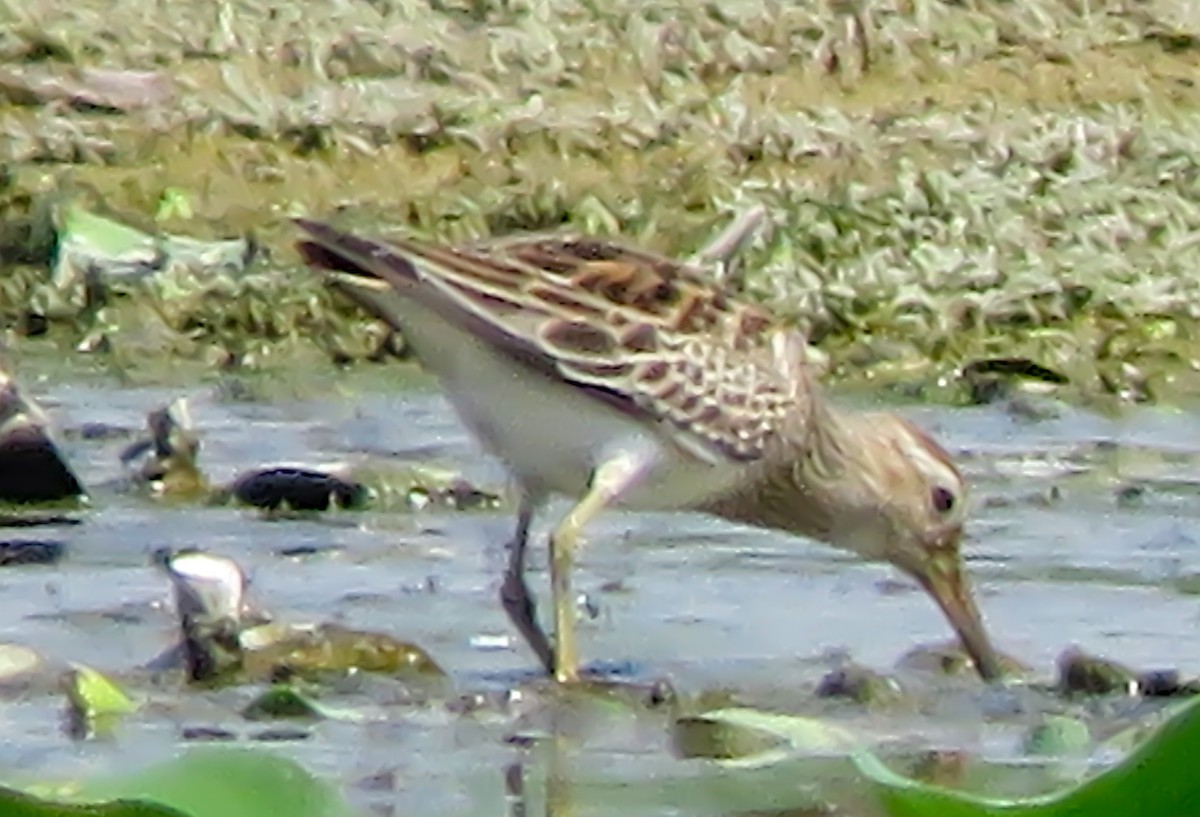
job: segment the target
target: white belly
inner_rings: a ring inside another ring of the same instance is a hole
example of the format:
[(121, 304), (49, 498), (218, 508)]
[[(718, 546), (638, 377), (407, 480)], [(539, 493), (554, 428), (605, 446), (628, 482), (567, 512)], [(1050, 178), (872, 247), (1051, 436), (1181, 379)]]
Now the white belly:
[(730, 486), (740, 474), (737, 467), (714, 465), (695, 458), (652, 430), (566, 384), (549, 382), (492, 350), (478, 339), (429, 314), (414, 314), (422, 306), (407, 301), (403, 324), (405, 337), (426, 369), (438, 377), (445, 392), (464, 424), (490, 453), (501, 459), (524, 486), (577, 497), (585, 493), (592, 470), (615, 452), (625, 450), (648, 451), (653, 455), (646, 476), (618, 501), (620, 506), (643, 510), (683, 508)]

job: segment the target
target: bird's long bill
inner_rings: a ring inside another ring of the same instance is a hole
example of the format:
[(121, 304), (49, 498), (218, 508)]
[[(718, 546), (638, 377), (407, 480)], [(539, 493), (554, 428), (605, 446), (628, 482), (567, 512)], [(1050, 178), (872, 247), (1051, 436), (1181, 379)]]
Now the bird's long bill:
[(998, 679), (1002, 673), (999, 657), (989, 638), (980, 613), (977, 607), (968, 581), (963, 573), (961, 563), (956, 553), (948, 552), (935, 555), (926, 562), (925, 570), (916, 577), (941, 608), (959, 637), (965, 650), (972, 658), (979, 674), (983, 679), (989, 681)]

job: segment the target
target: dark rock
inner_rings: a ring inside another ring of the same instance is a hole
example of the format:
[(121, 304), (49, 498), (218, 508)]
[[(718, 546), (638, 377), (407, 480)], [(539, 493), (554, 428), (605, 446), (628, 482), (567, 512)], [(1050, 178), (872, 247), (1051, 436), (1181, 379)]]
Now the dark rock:
[(334, 506), (346, 509), (355, 509), (363, 507), (369, 498), (369, 489), (361, 483), (317, 470), (295, 467), (275, 467), (246, 474), (236, 479), (232, 487), (233, 494), (239, 501), (252, 506), (273, 510), (285, 505), (294, 511), (324, 511)]
[(81, 496), (86, 492), (49, 435), (45, 418), (36, 406), (21, 395), (16, 383), (0, 370), (0, 502), (27, 504), (54, 502)]
[(28, 540), (0, 540), (0, 566), (11, 566), (41, 564), (52, 564), (58, 562), (66, 552), (66, 544), (60, 541)]
[(1072, 648), (1064, 652), (1058, 659), (1059, 678), (1058, 685), (1060, 691), (1065, 694), (1105, 695), (1116, 694), (1134, 694), (1139, 691), (1137, 675), (1133, 670), (1117, 662), (1089, 655), (1080, 650)]

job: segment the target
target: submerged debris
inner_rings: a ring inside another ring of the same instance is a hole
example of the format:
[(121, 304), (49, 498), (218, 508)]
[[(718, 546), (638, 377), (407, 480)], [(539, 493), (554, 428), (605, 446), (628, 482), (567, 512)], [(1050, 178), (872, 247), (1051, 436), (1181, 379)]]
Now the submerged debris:
[(244, 655), (240, 636), (244, 625), (246, 579), (239, 565), (233, 560), (196, 551), (173, 552), (162, 548), (154, 554), (154, 563), (164, 570), (171, 581), (174, 594), (176, 611), (182, 634), (182, 655), (188, 679), (196, 683), (211, 683), (227, 680), (242, 672)]
[[(950, 677), (975, 673), (971, 660), (958, 641), (948, 641), (917, 645), (903, 655), (896, 665), (901, 669), (935, 674)], [(1005, 676), (1017, 677), (1027, 674), (1031, 668), (1024, 662), (1009, 654), (1000, 653), (1000, 663)]]
[(272, 632), (270, 641), (256, 645), (257, 649), (248, 662), (248, 667), (278, 678), (280, 673), (315, 679), (360, 671), (410, 678), (441, 678), (446, 674), (427, 653), (417, 645), (400, 641), (387, 634), (349, 629), (335, 624), (296, 626), (284, 631)]
[(156, 495), (189, 499), (208, 497), (209, 483), (197, 464), (201, 442), (195, 432), (186, 399), (180, 398), (167, 405), (150, 411), (147, 415), (147, 436), (128, 445), (119, 456), (136, 483), (148, 485)]
[(674, 723), (671, 736), (674, 751), (681, 758), (702, 758), (720, 760), (730, 760), (754, 756), (785, 748), (789, 744), (784, 737), (761, 730), (737, 727), (721, 720), (708, 717), (704, 714), (679, 717)]
[(432, 505), (458, 510), (480, 510), (498, 508), (502, 501), (498, 494), (481, 489), (461, 477), (453, 476), (444, 484), (433, 483), (414, 485), (406, 494), (406, 502), (411, 509), (420, 510)]
[(946, 787), (961, 787), (970, 765), (970, 755), (964, 751), (943, 749), (931, 749), (922, 752), (914, 759), (907, 771), (910, 776), (923, 782)]
[(1113, 694), (1136, 695), (1138, 691), (1137, 675), (1135, 671), (1115, 661), (1090, 655), (1076, 648), (1067, 649), (1057, 660), (1059, 673), (1058, 688), (1064, 694), (1105, 695)]
[(147, 436), (127, 446), (121, 454), (121, 460), (137, 483), (149, 485), (156, 495), (195, 501), (224, 502), (232, 498), (250, 505), (273, 510), (285, 505), (292, 510), (325, 510), (332, 506), (357, 509), (365, 506), (371, 492), (362, 484), (329, 472), (300, 467), (278, 466), (251, 471), (236, 478), (230, 485), (212, 488), (198, 464), (200, 440), (195, 430), (186, 399), (179, 398), (168, 405), (151, 411), (147, 416)]
[(180, 398), (147, 414), (147, 435), (127, 446), (119, 456), (135, 484), (148, 486), (156, 496), (215, 504), (235, 502), (269, 511), (319, 512), (332, 509), (362, 510), (370, 506), (421, 510), (432, 506), (449, 510), (493, 509), (501, 504), (501, 495), (476, 486), (456, 473), (425, 464), (398, 468), (338, 463), (321, 465), (299, 464), (273, 464), (247, 469), (228, 483), (212, 487), (198, 463), (201, 444), (185, 398)]
[(182, 636), (181, 645), (151, 662), (151, 666), (164, 670), (180, 659), (190, 681), (208, 684), (238, 681), (306, 677), (316, 679), (361, 671), (406, 678), (440, 679), (445, 674), (423, 649), (385, 634), (350, 629), (334, 624), (287, 624), (273, 622), (249, 606), (245, 598), (246, 580), (241, 567), (232, 559), (193, 550), (174, 552), (165, 549), (155, 552), (154, 563), (165, 571), (172, 583)]
[(0, 567), (39, 564), (54, 564), (62, 558), (66, 551), (66, 545), (63, 541), (47, 540), (8, 539), (0, 541)]
[(896, 703), (904, 698), (904, 691), (896, 679), (862, 666), (852, 664), (829, 672), (821, 680), (816, 690), (817, 697), (846, 699), (856, 704), (869, 707), (885, 707)]
[(1076, 718), (1053, 714), (1045, 716), (1027, 732), (1022, 741), (1022, 752), (1028, 756), (1060, 757), (1071, 755), (1081, 755), (1092, 749), (1092, 737), (1086, 723)]
[(1119, 662), (1090, 655), (1075, 646), (1064, 651), (1057, 660), (1058, 672), (1057, 690), (1062, 694), (1099, 696), (1112, 695), (1154, 697), (1169, 697), (1195, 695), (1200, 691), (1200, 680), (1184, 681), (1176, 670), (1165, 670), (1137, 671)]
[(273, 686), (242, 709), (241, 714), (246, 720), (293, 719), (316, 720), (323, 717), (319, 707), (292, 687), (285, 684), (278, 684)]

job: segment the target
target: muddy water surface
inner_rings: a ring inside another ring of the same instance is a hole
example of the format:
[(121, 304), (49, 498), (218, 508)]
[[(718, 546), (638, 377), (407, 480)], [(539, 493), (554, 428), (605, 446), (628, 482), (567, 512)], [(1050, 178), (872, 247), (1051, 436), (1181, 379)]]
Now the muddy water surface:
[[(531, 656), (511, 631), (496, 600), (511, 512), (349, 512), (269, 521), (246, 509), (171, 506), (120, 493), (106, 484), (120, 476), (117, 454), (129, 437), (88, 438), (83, 427), (98, 421), (135, 432), (146, 410), (187, 393), (203, 440), (203, 466), (218, 481), (261, 462), (392, 459), (445, 464), (486, 485), (503, 486), (503, 475), (471, 442), (432, 387), (398, 388), (375, 368), (333, 379), (313, 397), (236, 402), (209, 385), (130, 388), (96, 377), (36, 381), (27, 365), (19, 373), (62, 430), (65, 450), (94, 494), (81, 526), (19, 534), (61, 538), (71, 550), (60, 565), (0, 570), (0, 639), (32, 645), (51, 660), (80, 660), (121, 677), (160, 652), (175, 638), (166, 582), (147, 562), (153, 548), (198, 546), (239, 559), (251, 576), (253, 599), (285, 620), (331, 620), (387, 632), (423, 645), (452, 676), (449, 689), (411, 694), (401, 686), (368, 682), (346, 690), (339, 700), (366, 715), (366, 723), (325, 722), (303, 728), (308, 737), (273, 745), (346, 788), (353, 801), (388, 813), (504, 814), (503, 771), (525, 754), (520, 738), (562, 729), (570, 741), (559, 759), (578, 783), (572, 813), (678, 813), (669, 784), (700, 773), (671, 755), (666, 712), (595, 700), (562, 700), (537, 684)], [(909, 673), (915, 704), (878, 712), (816, 703), (811, 692), (823, 673), (847, 655), (876, 669), (889, 670), (912, 647), (948, 638), (948, 629), (930, 601), (887, 567), (864, 564), (805, 540), (738, 528), (692, 514), (609, 514), (591, 529), (575, 582), (587, 601), (580, 629), (583, 654), (623, 680), (649, 683), (666, 678), (682, 696), (724, 689), (739, 703), (845, 719), (877, 741), (968, 750), (995, 758), (1016, 757), (1021, 732), (1048, 700)], [(982, 606), (997, 643), (1050, 680), (1056, 656), (1071, 643), (1143, 668), (1173, 667), (1200, 675), (1195, 589), (1200, 587), (1200, 463), (1200, 416), (1146, 408), (1115, 421), (1068, 409), (1036, 422), (990, 407), (966, 410), (902, 409), (943, 436), (971, 476), (976, 506), (967, 547)], [(153, 702), (107, 741), (77, 744), (62, 734), (59, 693), (49, 684), (18, 691), (0, 711), (0, 766), (36, 777), (59, 777), (150, 762), (178, 748), (184, 728), (213, 725), (247, 737), (259, 729), (236, 716), (254, 688), (183, 694), (176, 689), (136, 689)], [(531, 581), (540, 597), (548, 595), (541, 549)], [(719, 813), (750, 811), (763, 803), (723, 803), (706, 800)], [(599, 793), (612, 781), (625, 782), (627, 803)]]

